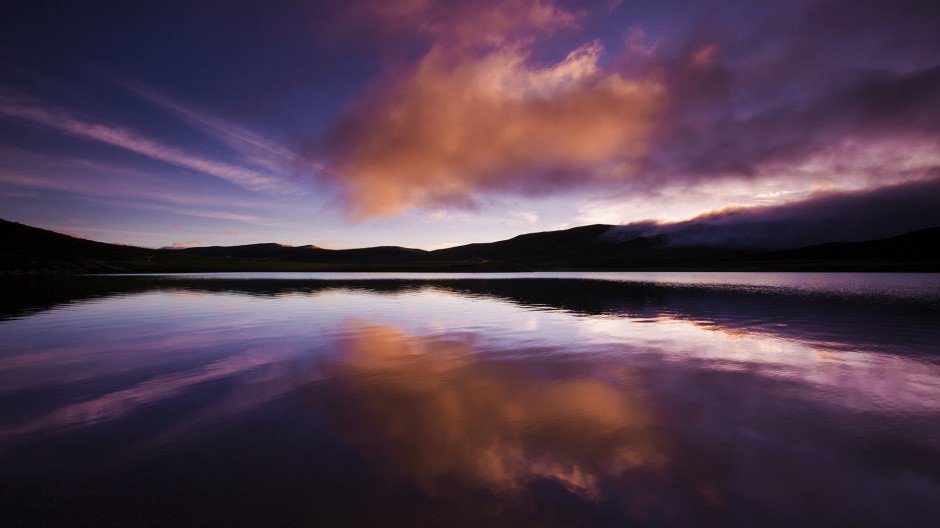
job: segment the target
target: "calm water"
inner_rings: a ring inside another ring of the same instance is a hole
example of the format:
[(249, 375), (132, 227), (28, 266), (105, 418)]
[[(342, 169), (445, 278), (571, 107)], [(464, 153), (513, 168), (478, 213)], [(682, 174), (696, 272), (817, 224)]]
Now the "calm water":
[(587, 274), (457, 275), (241, 274), (101, 277), (0, 281), (0, 526), (940, 526), (940, 275), (846, 274)]

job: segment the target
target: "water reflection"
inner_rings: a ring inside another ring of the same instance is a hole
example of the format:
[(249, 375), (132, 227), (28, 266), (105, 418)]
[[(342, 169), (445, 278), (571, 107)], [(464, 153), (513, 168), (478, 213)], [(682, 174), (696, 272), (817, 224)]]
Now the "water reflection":
[(602, 526), (934, 526), (940, 515), (940, 310), (934, 298), (766, 289), (557, 280), (226, 281), (93, 278), (64, 285), (21, 284), (4, 298), (0, 337), (0, 497), (0, 525), (99, 525)]
[(399, 471), (433, 493), (436, 483), (451, 476), (501, 492), (518, 492), (537, 479), (550, 479), (583, 498), (599, 498), (598, 480), (641, 467), (658, 468), (667, 463), (663, 440), (656, 435), (644, 393), (634, 372), (620, 365), (591, 364), (589, 373), (544, 372), (522, 361), (479, 361), (471, 344), (432, 337), (413, 337), (394, 327), (349, 323), (342, 345), (343, 358), (326, 369), (330, 378), (343, 387), (331, 413), (363, 446), (383, 460), (393, 461)]

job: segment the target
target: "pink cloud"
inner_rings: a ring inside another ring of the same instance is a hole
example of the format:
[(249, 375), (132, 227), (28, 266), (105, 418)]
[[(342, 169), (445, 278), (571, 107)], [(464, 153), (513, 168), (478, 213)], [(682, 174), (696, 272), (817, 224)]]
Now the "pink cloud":
[(191, 241), (181, 242), (177, 241), (172, 243), (169, 247), (177, 249), (182, 249), (197, 246), (201, 244), (201, 242), (197, 240), (189, 240)]
[(547, 2), (519, 1), (470, 7), (421, 2), (406, 12), (379, 11), (379, 15), (415, 24), (434, 38), (434, 46), (417, 64), (394, 74), (388, 83), (363, 94), (327, 139), (332, 155), (329, 174), (343, 184), (352, 216), (358, 218), (398, 214), (409, 208), (472, 203), (478, 192), (497, 189), (531, 193), (573, 187), (589, 180), (628, 178), (646, 151), (654, 117), (663, 104), (664, 88), (651, 78), (632, 78), (601, 65), (603, 46), (597, 41), (580, 46), (556, 64), (540, 65), (530, 60), (534, 37), (575, 23), (576, 16)]
[(693, 53), (690, 58), (690, 65), (701, 68), (706, 68), (712, 65), (715, 61), (716, 56), (718, 52), (718, 46), (713, 43), (700, 48)]

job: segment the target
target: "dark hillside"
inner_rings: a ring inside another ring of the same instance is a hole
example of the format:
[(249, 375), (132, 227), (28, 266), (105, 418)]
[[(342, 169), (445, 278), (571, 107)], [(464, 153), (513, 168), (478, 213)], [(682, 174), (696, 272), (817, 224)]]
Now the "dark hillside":
[(591, 225), (564, 230), (526, 234), (498, 242), (472, 244), (433, 251), (390, 246), (340, 250), (331, 250), (308, 245), (295, 247), (272, 243), (225, 247), (220, 246), (191, 248), (183, 250), (151, 249), (95, 242), (24, 225), (0, 220), (3, 249), (0, 259), (0, 271), (6, 274), (35, 273), (129, 273), (243, 271), (338, 271), (493, 272), (547, 270), (630, 270), (779, 271), (940, 271), (940, 227), (929, 228), (886, 239), (851, 243), (830, 243), (783, 251), (766, 252), (716, 247), (679, 247), (671, 244), (668, 235), (622, 239), (605, 236), (611, 225)]

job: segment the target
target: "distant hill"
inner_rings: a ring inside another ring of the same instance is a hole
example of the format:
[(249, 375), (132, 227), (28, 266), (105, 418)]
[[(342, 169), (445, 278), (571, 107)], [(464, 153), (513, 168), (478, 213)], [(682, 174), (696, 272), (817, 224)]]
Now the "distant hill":
[(749, 259), (757, 265), (761, 263), (772, 263), (777, 266), (812, 266), (817, 269), (848, 269), (859, 266), (864, 266), (875, 269), (888, 269), (934, 271), (940, 271), (940, 226), (918, 230), (887, 239), (847, 243), (833, 242), (785, 251), (763, 253), (753, 256)]
[(741, 251), (729, 252), (724, 250), (700, 248), (693, 250), (668, 247), (662, 237), (637, 237), (624, 242), (605, 236), (611, 225), (597, 224), (564, 230), (525, 234), (506, 240), (489, 243), (476, 243), (432, 251), (390, 246), (342, 250), (331, 250), (310, 246), (293, 247), (276, 244), (259, 244), (225, 247), (198, 247), (179, 250), (185, 254), (332, 264), (413, 264), (420, 263), (445, 267), (494, 265), (524, 269), (612, 268), (644, 266), (650, 263), (677, 262), (699, 259), (705, 254), (711, 259), (739, 255)]
[(0, 239), (2, 243), (0, 251), (0, 270), (9, 272), (18, 269), (24, 271), (47, 271), (80, 272), (91, 270), (106, 272), (110, 269), (112, 272), (123, 271), (108, 263), (129, 261), (138, 258), (146, 259), (143, 249), (134, 247), (96, 242), (4, 220), (0, 220)]
[(237, 246), (227, 246), (196, 247), (179, 250), (183, 254), (221, 257), (278, 260), (313, 263), (348, 264), (400, 264), (423, 260), (429, 252), (423, 250), (406, 248), (395, 246), (387, 246), (342, 250), (329, 250), (310, 245), (297, 247), (271, 243)]
[(513, 262), (539, 269), (645, 269), (649, 267), (703, 265), (718, 263), (742, 252), (715, 248), (676, 248), (669, 245), (666, 236), (638, 236), (624, 241), (606, 235), (613, 226), (604, 224), (596, 224), (559, 231), (542, 232), (520, 235), (508, 240), (483, 244), (472, 244), (434, 251), (434, 257), (443, 260), (456, 260), (472, 258)]
[(892, 271), (940, 271), (940, 227), (929, 228), (882, 240), (846, 243), (836, 242), (783, 251), (764, 251), (715, 247), (679, 247), (672, 244), (667, 235), (624, 237), (608, 235), (612, 226), (600, 224), (555, 231), (525, 234), (504, 241), (472, 244), (432, 251), (392, 246), (337, 250), (308, 246), (295, 247), (272, 243), (231, 246), (198, 247), (179, 250), (152, 249), (95, 242), (11, 222), (0, 220), (3, 249), (0, 255), (0, 271), (7, 273), (76, 273), (256, 271), (461, 271), (594, 270), (685, 270)]

